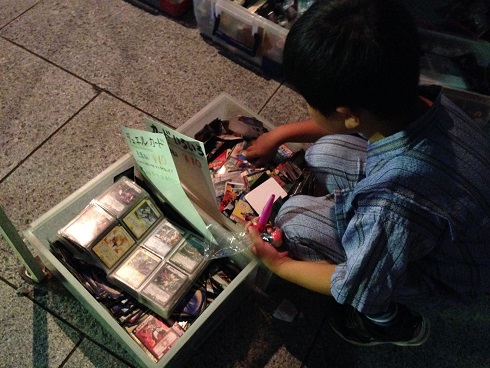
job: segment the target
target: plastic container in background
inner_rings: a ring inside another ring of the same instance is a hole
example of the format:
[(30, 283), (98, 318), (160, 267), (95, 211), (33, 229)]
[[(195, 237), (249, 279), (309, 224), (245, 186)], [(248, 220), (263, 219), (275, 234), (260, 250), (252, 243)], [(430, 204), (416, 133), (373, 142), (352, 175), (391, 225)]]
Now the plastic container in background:
[(487, 132), (490, 138), (490, 96), (483, 95), (471, 92), (458, 90), (447, 88), (443, 88), (444, 94), (455, 103), (470, 116)]
[(242, 6), (229, 0), (194, 0), (194, 11), (197, 23), (201, 34), (246, 60), (260, 67), (266, 74), (274, 76), (282, 75), (282, 54), (286, 37), (288, 33), (287, 29), (261, 16), (251, 12)]

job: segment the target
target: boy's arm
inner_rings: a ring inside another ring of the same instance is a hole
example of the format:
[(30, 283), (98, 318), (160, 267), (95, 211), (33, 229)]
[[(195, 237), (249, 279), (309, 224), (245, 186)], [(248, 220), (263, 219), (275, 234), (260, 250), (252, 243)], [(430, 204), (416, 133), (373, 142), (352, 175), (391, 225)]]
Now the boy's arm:
[(281, 144), (288, 142), (313, 142), (325, 135), (329, 133), (319, 126), (311, 118), (305, 120), (293, 123), (288, 123), (277, 127), (271, 130), (268, 134), (276, 143)]
[(271, 244), (262, 240), (258, 231), (252, 224), (247, 224), (247, 230), (252, 244), (251, 248), (254, 254), (261, 260), (264, 265), (281, 278), (308, 289), (326, 295), (331, 295), (330, 281), (336, 265), (325, 261), (300, 261), (291, 259), (286, 251), (280, 251)]
[(280, 277), (295, 284), (316, 292), (326, 295), (331, 295), (330, 281), (336, 265), (325, 261), (300, 261), (289, 258), (289, 259), (271, 271)]
[(258, 165), (267, 162), (273, 157), (280, 145), (289, 142), (298, 142), (302, 143), (307, 142), (313, 142), (325, 135), (328, 134), (324, 129), (320, 127), (311, 119), (307, 119), (299, 122), (282, 125), (275, 128), (268, 132), (261, 135), (247, 147), (245, 154), (246, 159)]

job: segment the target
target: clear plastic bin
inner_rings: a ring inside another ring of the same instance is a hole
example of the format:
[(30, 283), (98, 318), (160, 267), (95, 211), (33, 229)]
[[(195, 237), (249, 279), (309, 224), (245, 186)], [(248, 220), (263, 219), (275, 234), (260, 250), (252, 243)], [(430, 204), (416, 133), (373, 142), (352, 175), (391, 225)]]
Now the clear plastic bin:
[[(67, 224), (69, 220), (73, 218), (92, 200), (114, 183), (120, 174), (132, 169), (135, 163), (131, 155), (127, 154), (88, 183), (32, 223), (26, 231), (25, 235), (28, 241), (35, 249), (40, 258), (46, 266), (100, 323), (110, 333), (120, 342), (142, 367), (158, 367), (181, 366), (185, 360), (199, 345), (205, 338), (239, 303), (252, 289), (256, 285), (265, 286), (271, 274), (263, 270), (255, 258), (247, 251), (232, 257), (242, 270), (239, 274), (210, 305), (160, 360), (156, 363), (140, 347), (112, 316), (107, 309), (96, 300), (49, 250), (50, 241), (55, 239), (58, 230)], [(263, 120), (252, 111), (227, 94), (221, 94), (192, 118), (179, 128), (181, 132), (191, 137), (204, 126), (215, 118), (228, 119), (235, 117), (239, 114), (248, 114)], [(205, 221), (209, 221), (205, 212), (199, 211)], [(270, 123), (265, 122), (266, 127), (273, 127)]]
[(229, 0), (194, 0), (194, 12), (200, 33), (210, 38), (214, 42), (232, 51), (239, 56), (260, 67), (265, 72), (272, 75), (282, 75), (282, 54), (286, 37), (288, 33), (287, 29), (263, 17), (253, 13), (240, 5)]

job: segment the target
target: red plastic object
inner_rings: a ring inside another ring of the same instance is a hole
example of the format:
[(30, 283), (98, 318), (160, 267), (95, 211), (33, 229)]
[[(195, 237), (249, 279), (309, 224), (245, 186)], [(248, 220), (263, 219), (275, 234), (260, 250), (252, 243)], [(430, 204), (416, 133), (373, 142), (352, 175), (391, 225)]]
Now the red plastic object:
[(175, 0), (174, 1), (170, 0), (161, 0), (159, 1), (160, 5), (159, 8), (164, 12), (171, 15), (175, 17), (178, 17), (184, 14), (190, 7), (192, 3), (192, 0), (185, 0), (179, 3), (175, 3)]

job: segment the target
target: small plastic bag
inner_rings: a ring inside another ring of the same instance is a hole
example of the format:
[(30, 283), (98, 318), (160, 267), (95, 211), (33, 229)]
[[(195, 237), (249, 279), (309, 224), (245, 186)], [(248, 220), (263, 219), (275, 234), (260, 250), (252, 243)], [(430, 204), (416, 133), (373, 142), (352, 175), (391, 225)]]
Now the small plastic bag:
[(214, 259), (228, 257), (235, 255), (249, 249), (251, 243), (243, 227), (243, 231), (237, 232), (231, 231), (218, 224), (211, 223), (206, 226), (212, 236), (212, 240), (211, 238), (206, 239), (205, 256), (209, 259)]

